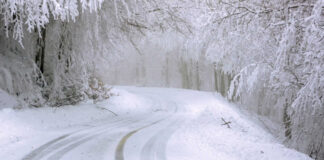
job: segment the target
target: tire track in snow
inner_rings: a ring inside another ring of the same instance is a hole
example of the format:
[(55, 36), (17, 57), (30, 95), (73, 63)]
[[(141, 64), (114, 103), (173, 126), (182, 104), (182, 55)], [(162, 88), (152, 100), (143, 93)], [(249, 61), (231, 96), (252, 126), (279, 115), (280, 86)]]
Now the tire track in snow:
[[(173, 120), (169, 120), (171, 121), (169, 125), (165, 128), (161, 130), (152, 137), (147, 141), (142, 149), (140, 157), (141, 160), (156, 160), (154, 159), (161, 160), (166, 160), (166, 148), (168, 140), (177, 129), (176, 127), (178, 127), (180, 123), (181, 124), (182, 124), (184, 119), (176, 118), (178, 119)], [(176, 102), (173, 102), (174, 110), (173, 117), (177, 117), (178, 110), (178, 106)]]
[(106, 124), (102, 125), (83, 129), (73, 132), (64, 135), (54, 139), (48, 142), (34, 150), (22, 158), (22, 160), (38, 160), (44, 157), (61, 148), (66, 146), (67, 145), (77, 141), (81, 138), (84, 138), (88, 136), (88, 134), (91, 134), (99, 132), (102, 130), (107, 130), (107, 128), (105, 127), (112, 126), (112, 128), (117, 125), (117, 126), (124, 123), (130, 122), (130, 120), (117, 120), (112, 122), (112, 124)]
[(174, 121), (171, 121), (171, 124), (157, 133), (151, 138), (149, 140), (144, 146), (142, 149), (141, 154), (141, 160), (166, 160), (166, 148), (168, 140), (177, 129), (177, 128), (182, 122), (181, 123), (182, 119), (178, 119)]
[[(56, 160), (60, 159), (67, 153), (77, 147), (91, 140), (96, 138), (100, 135), (106, 133), (106, 131), (112, 129), (116, 129), (114, 128), (106, 128), (106, 129), (93, 135), (85, 137), (80, 140), (74, 142), (64, 147), (60, 150), (54, 154), (49, 157), (48, 160)], [(129, 123), (123, 123), (125, 124), (121, 124), (117, 127), (120, 128), (125, 127), (129, 125)], [(139, 121), (137, 121), (132, 123), (130, 124), (133, 124), (135, 123)]]
[(59, 141), (66, 138), (67, 137), (71, 135), (72, 134), (66, 134), (62, 136), (61, 136), (50, 141), (45, 144), (34, 150), (24, 157), (23, 156), (22, 160), (30, 160), (34, 159), (37, 155), (38, 154), (45, 150), (48, 146), (50, 146)]
[(159, 120), (144, 126), (130, 132), (123, 137), (119, 142), (115, 151), (115, 160), (124, 160), (124, 147), (126, 143), (127, 140), (134, 134), (141, 130), (156, 124), (166, 119), (167, 118), (164, 118)]

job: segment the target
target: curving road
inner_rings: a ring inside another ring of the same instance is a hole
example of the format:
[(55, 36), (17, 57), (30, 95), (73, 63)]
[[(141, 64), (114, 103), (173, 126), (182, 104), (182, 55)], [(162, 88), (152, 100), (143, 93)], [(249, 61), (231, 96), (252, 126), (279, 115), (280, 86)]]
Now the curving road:
[[(116, 160), (134, 159), (145, 160), (166, 160), (166, 145), (170, 137), (180, 125), (186, 121), (185, 117), (178, 115), (178, 106), (174, 105), (177, 102), (169, 101), (168, 104), (174, 104), (172, 106), (168, 106), (168, 110), (162, 112), (158, 111), (140, 116), (118, 116), (114, 121), (106, 123), (105, 122), (95, 125), (63, 135), (49, 141), (35, 149), (21, 159), (26, 160), (52, 160), (65, 159), (67, 160), (76, 159), (80, 160), (85, 159), (99, 159), (97, 158)], [(152, 99), (156, 98), (155, 101), (162, 101), (159, 95), (150, 94), (148, 95)], [(163, 101), (167, 101), (164, 98)]]
[(100, 153), (103, 159), (113, 159), (117, 160), (132, 159), (150, 160), (159, 159), (159, 160), (166, 159), (166, 143), (178, 125), (181, 125), (181, 118), (175, 118), (169, 114), (154, 114), (146, 118), (140, 119), (119, 118), (114, 121), (107, 124), (90, 127), (67, 134), (61, 136), (49, 141), (43, 145), (37, 148), (22, 158), (24, 160), (41, 160), (45, 159), (49, 160), (68, 159), (86, 159), (97, 158)]
[[(185, 90), (169, 89), (120, 87), (130, 93), (144, 97), (150, 101), (151, 108), (149, 112), (132, 115), (126, 114), (112, 117), (113, 120), (95, 122), (88, 126), (78, 130), (60, 135), (53, 139), (48, 140), (22, 157), (23, 160), (121, 160), (193, 160), (202, 159), (206, 160), (219, 159), (229, 160), (242, 159), (307, 159), (309, 158), (305, 155), (285, 147), (279, 143), (265, 130), (259, 124), (255, 123), (234, 107), (223, 101), (212, 93)], [(223, 124), (225, 119), (229, 126)]]

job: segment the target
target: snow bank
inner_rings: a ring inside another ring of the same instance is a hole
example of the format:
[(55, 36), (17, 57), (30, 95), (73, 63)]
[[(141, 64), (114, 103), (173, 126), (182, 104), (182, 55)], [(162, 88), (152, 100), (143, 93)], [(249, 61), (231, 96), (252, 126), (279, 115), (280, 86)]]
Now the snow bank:
[(8, 108), (12, 108), (20, 106), (19, 105), (19, 104), (16, 98), (10, 95), (6, 92), (0, 89), (0, 109)]
[(145, 113), (149, 112), (153, 110), (151, 107), (152, 105), (152, 101), (146, 97), (140, 96), (127, 91), (126, 90), (113, 88), (111, 91), (114, 96), (105, 101), (104, 101), (97, 103), (97, 106), (101, 108), (109, 110), (118, 115), (133, 114), (138, 114)]
[(168, 145), (167, 150), (169, 160), (195, 160), (199, 159), (210, 160), (214, 159), (223, 160), (242, 160), (244, 159), (249, 160), (272, 159), (288, 160), (292, 159), (297, 160), (303, 160), (310, 159), (307, 155), (294, 151), (296, 150), (289, 149), (279, 143), (268, 133), (267, 134), (264, 130), (252, 128), (256, 126), (250, 126), (230, 118), (225, 121), (231, 121), (231, 128), (227, 128), (227, 126), (223, 124), (222, 120), (212, 112), (207, 110), (205, 112), (185, 125), (179, 128), (171, 138)]
[[(194, 106), (198, 106), (200, 100), (202, 102), (200, 106), (207, 106), (194, 116), (177, 130), (172, 136), (168, 144), (167, 150), (168, 160), (195, 160), (199, 159), (210, 160), (214, 159), (225, 160), (240, 160), (245, 159), (249, 160), (272, 159), (288, 160), (292, 159), (297, 160), (302, 160), (311, 159), (307, 155), (288, 148), (278, 142), (252, 115), (248, 115), (231, 104), (227, 103), (223, 98), (218, 95), (214, 95), (206, 93), (200, 92), (199, 96), (194, 99), (187, 99), (188, 104), (194, 102), (190, 108), (194, 111)], [(229, 127), (223, 123), (229, 122)], [(189, 95), (184, 95), (185, 97)]]
[[(108, 121), (113, 120), (115, 116), (111, 113), (96, 106), (89, 102), (74, 106), (65, 106), (58, 108), (47, 107), (31, 109), (26, 109), (16, 110), (9, 108), (0, 110), (0, 159), (17, 159), (15, 157), (23, 156), (48, 140), (45, 139), (52, 139), (66, 133), (88, 127), (99, 121)], [(15, 151), (19, 149), (19, 153)], [(11, 153), (17, 154), (15, 156)]]

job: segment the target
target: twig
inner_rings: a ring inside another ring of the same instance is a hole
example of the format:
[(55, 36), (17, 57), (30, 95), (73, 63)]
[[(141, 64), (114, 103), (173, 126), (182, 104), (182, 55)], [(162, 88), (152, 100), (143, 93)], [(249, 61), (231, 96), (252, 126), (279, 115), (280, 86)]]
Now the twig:
[(231, 122), (229, 121), (225, 121), (224, 118), (221, 118), (224, 123), (221, 125), (227, 125), (227, 128), (231, 128), (230, 125)]
[(115, 116), (117, 116), (119, 115), (114, 112), (106, 108), (104, 108), (97, 106), (97, 108), (98, 108), (109, 111), (110, 112)]

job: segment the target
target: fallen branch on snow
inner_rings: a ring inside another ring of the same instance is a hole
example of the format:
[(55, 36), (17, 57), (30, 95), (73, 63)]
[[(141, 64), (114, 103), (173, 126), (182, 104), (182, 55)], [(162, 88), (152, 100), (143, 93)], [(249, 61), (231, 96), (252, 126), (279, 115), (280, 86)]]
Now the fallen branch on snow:
[(227, 125), (227, 128), (231, 128), (230, 125), (231, 122), (229, 121), (225, 121), (224, 118), (221, 118), (224, 123), (221, 125)]

